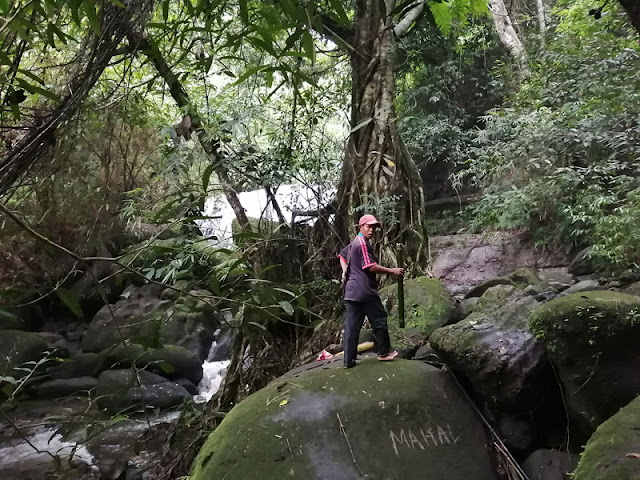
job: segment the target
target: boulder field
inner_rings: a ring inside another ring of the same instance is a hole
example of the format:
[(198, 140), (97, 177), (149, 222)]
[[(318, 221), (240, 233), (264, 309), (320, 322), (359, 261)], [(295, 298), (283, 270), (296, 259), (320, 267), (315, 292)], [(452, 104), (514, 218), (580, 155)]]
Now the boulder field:
[(380, 480), (408, 480), (429, 478), (453, 480), (493, 480), (497, 478), (488, 439), (479, 418), (459, 388), (446, 372), (421, 362), (402, 360), (384, 363), (369, 358), (353, 369), (331, 368), (318, 368), (274, 381), (236, 406), (209, 437), (194, 463), (191, 480), (209, 480), (227, 478), (259, 478), (265, 480), (280, 480), (286, 478), (317, 480), (351, 480), (365, 477)]

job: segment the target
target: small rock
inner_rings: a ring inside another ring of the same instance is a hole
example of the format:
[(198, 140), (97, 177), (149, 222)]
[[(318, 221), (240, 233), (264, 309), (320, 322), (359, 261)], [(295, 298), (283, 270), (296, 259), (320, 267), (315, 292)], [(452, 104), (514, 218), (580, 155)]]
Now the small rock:
[(592, 247), (587, 247), (578, 253), (571, 262), (568, 268), (568, 273), (578, 276), (581, 275), (587, 275), (593, 273), (595, 270), (593, 263), (590, 258), (591, 253), (593, 249)]
[(523, 293), (530, 296), (535, 296), (541, 293), (539, 287), (533, 285), (529, 285), (523, 289)]
[(560, 290), (567, 288), (576, 282), (575, 277), (571, 274), (567, 272), (566, 268), (550, 268), (546, 269), (542, 269), (537, 273), (544, 286), (551, 286)]
[(423, 361), (439, 368), (441, 368), (444, 364), (436, 352), (431, 346), (430, 344), (426, 343), (419, 348), (414, 355), (413, 360)]
[(480, 297), (490, 288), (497, 285), (510, 285), (516, 287), (515, 282), (508, 278), (498, 277), (486, 281), (476, 286), (469, 291), (464, 297), (465, 299), (475, 297)]
[(605, 290), (598, 280), (587, 280), (581, 281), (568, 288), (559, 294), (560, 296), (564, 296), (580, 292), (590, 291)]

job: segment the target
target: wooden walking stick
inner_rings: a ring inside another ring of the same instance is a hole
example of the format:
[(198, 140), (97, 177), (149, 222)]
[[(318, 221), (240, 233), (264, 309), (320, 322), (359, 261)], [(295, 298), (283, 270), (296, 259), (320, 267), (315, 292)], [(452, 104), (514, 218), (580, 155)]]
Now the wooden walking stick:
[[(398, 306), (399, 328), (405, 328), (404, 296), (404, 284), (403, 282), (404, 278), (402, 275), (398, 280)], [(397, 244), (397, 259), (398, 265), (401, 269), (404, 264), (404, 252), (401, 244)]]

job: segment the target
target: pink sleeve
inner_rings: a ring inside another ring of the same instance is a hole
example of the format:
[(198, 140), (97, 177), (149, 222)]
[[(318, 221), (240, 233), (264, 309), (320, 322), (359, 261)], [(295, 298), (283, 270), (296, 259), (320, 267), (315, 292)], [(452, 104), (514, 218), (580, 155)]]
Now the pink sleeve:
[(366, 242), (363, 237), (359, 237), (359, 242), (362, 252), (363, 263), (362, 268), (365, 269), (377, 264), (372, 259), (369, 254)]

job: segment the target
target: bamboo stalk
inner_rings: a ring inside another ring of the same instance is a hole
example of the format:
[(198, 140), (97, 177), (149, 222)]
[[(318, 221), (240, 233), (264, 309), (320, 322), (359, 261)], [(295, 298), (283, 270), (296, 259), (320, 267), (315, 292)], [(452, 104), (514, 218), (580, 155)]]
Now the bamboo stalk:
[[(402, 275), (398, 280), (398, 304), (399, 328), (405, 328), (404, 296), (404, 284), (403, 282), (404, 278)], [(397, 244), (397, 252), (398, 267), (403, 268), (404, 264), (404, 252), (401, 244)]]

